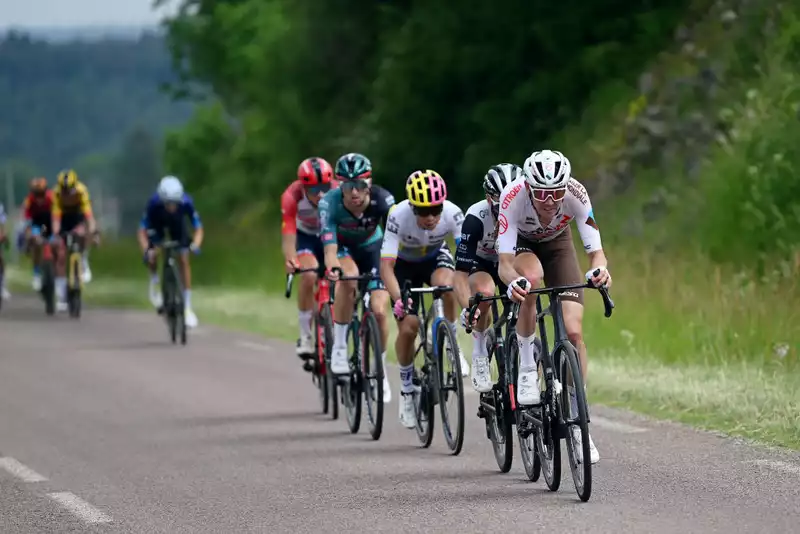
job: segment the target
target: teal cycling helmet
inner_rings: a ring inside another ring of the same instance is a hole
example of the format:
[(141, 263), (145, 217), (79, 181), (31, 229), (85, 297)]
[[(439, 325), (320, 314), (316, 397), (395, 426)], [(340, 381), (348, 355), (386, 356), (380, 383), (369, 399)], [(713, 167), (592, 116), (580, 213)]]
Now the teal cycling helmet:
[(361, 154), (355, 153), (349, 153), (342, 156), (337, 160), (335, 168), (335, 174), (336, 178), (343, 181), (364, 180), (371, 180), (372, 166), (370, 160)]

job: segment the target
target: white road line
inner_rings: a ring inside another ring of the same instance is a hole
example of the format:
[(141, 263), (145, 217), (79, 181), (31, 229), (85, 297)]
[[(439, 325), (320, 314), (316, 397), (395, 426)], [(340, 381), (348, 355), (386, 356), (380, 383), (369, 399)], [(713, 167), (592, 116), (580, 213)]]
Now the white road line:
[(776, 470), (791, 474), (800, 475), (800, 465), (793, 464), (781, 461), (773, 460), (762, 459), (751, 462), (754, 464), (767, 467)]
[(236, 341), (236, 345), (240, 347), (265, 352), (269, 352), (273, 349), (267, 345), (247, 341), (241, 340)]
[(70, 492), (56, 492), (46, 494), (51, 498), (60, 504), (78, 518), (86, 523), (92, 524), (99, 523), (107, 523), (112, 522), (112, 518), (107, 515), (82, 499)]
[(0, 460), (0, 466), (8, 472), (27, 483), (42, 482), (47, 480), (47, 478), (29, 468), (11, 457), (2, 457)]
[(649, 431), (648, 429), (631, 425), (624, 423), (604, 418), (600, 416), (590, 415), (590, 425), (595, 425), (602, 428), (626, 434), (640, 433)]

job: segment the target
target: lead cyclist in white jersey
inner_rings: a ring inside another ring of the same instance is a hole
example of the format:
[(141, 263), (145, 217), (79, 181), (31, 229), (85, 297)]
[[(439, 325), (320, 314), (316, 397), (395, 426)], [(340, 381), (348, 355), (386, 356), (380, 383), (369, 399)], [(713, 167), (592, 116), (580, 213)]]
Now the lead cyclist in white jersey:
[[(399, 405), (399, 416), (401, 424), (409, 429), (416, 426), (416, 415), (413, 402), (413, 395), (416, 389), (413, 383), (414, 342), (419, 328), (418, 312), (419, 294), (413, 294), (407, 303), (411, 311), (407, 314), (401, 299), (401, 288), (405, 281), (409, 281), (413, 287), (453, 284), (454, 261), (445, 239), (450, 235), (458, 242), (464, 217), (460, 208), (446, 199), (447, 193), (444, 181), (439, 174), (431, 170), (413, 172), (407, 179), (406, 188), (408, 198), (393, 207), (388, 216), (381, 251), (380, 275), (392, 301), (394, 315), (398, 322), (398, 332), (395, 344), (395, 350), (400, 368), (401, 394)], [(455, 334), (455, 321), (457, 312), (455, 295), (451, 292), (443, 295), (445, 318)], [(469, 374), (469, 365), (460, 353), (463, 376)]]
[[(584, 276), (596, 286), (610, 287), (611, 280), (589, 197), (583, 185), (571, 177), (570, 161), (558, 151), (543, 150), (532, 153), (523, 164), (524, 177), (508, 184), (503, 190), (500, 203), (498, 245), (499, 260), (498, 275), (508, 286), (508, 298), (522, 303), (517, 326), (520, 366), (517, 384), (518, 402), (522, 405), (537, 404), (541, 398), (536, 367), (537, 357), (535, 340), (536, 296), (527, 296), (527, 289), (520, 288), (519, 281), (526, 280), (534, 287), (539, 287), (543, 279), (548, 286), (579, 284), (582, 278), (569, 225), (571, 221), (575, 221), (585, 249), (590, 258), (591, 268)], [(579, 352), (582, 372), (585, 385), (588, 366), (586, 348), (582, 337), (583, 289), (561, 294), (563, 316), (568, 337)], [(599, 462), (599, 454), (590, 436), (591, 463)], [(580, 442), (580, 428), (572, 426), (573, 438)], [(593, 272), (599, 269), (600, 274), (594, 277)]]

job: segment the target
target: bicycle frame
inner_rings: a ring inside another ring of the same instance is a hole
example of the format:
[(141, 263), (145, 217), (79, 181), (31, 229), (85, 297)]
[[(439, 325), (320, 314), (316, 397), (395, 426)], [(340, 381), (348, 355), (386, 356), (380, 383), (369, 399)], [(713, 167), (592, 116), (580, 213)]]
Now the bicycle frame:
[[(320, 266), (315, 268), (306, 268), (298, 269), (291, 273), (287, 274), (287, 278), (285, 296), (288, 299), (291, 295), (292, 286), (294, 275), (309, 272), (317, 272), (317, 277), (314, 292), (314, 300), (316, 307), (315, 313), (319, 316), (322, 312), (323, 307), (326, 303), (332, 305), (333, 299), (333, 288), (331, 283), (324, 274), (324, 268)], [(317, 335), (317, 357), (319, 368), (318, 375), (325, 375), (325, 357), (324, 336)]]

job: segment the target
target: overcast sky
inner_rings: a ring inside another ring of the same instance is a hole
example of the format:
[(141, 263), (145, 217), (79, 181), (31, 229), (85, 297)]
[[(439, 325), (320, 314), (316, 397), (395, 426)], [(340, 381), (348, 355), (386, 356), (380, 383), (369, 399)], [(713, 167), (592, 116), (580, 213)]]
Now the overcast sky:
[[(165, 10), (153, 11), (152, 6), (153, 0), (0, 0), (0, 28), (12, 26), (57, 26), (112, 25), (130, 25), (153, 24), (159, 21)], [(180, 0), (169, 0), (166, 11), (171, 13)]]

